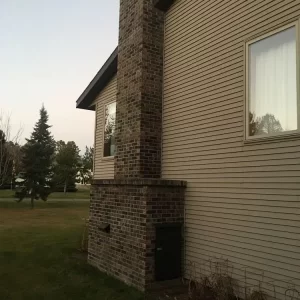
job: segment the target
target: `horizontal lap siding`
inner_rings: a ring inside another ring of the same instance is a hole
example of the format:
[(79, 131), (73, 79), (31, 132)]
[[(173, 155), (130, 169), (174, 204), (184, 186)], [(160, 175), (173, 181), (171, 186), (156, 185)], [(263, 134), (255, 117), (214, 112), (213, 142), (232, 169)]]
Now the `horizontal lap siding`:
[[(177, 0), (166, 15), (165, 42), (165, 56), (162, 175), (164, 179), (179, 179), (188, 181), (186, 196), (186, 245), (185, 256), (187, 277), (190, 270), (190, 262), (202, 264), (203, 260), (223, 257), (229, 259), (235, 267), (234, 276), (242, 278), (244, 269), (248, 268), (249, 282), (255, 282), (264, 270), (265, 281), (272, 281), (278, 288), (279, 295), (283, 293), (288, 281), (300, 284), (300, 139), (272, 141), (261, 143), (243, 143), (244, 122), (244, 43), (245, 39), (265, 33), (293, 21), (300, 16), (300, 1), (267, 0), (263, 1), (218, 0), (214, 1), (184, 0)], [(273, 295), (273, 287), (269, 286), (265, 288)]]
[(94, 175), (94, 179), (110, 179), (114, 178), (114, 159), (110, 158), (103, 158), (103, 143), (104, 121), (105, 123), (104, 116), (104, 109), (106, 104), (116, 101), (117, 87), (117, 77), (115, 76), (107, 85), (101, 92), (97, 97), (95, 101), (96, 103), (96, 120), (95, 143), (95, 156), (94, 169), (95, 167)]

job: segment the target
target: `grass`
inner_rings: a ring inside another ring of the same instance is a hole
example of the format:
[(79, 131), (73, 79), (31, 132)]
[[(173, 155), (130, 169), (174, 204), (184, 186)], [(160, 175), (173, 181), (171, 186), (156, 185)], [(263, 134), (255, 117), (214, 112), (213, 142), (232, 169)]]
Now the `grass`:
[(14, 191), (10, 190), (0, 190), (0, 199), (3, 198), (10, 198), (14, 197)]
[(26, 202), (17, 203), (6, 201), (0, 201), (0, 299), (7, 300), (69, 300), (87, 300), (91, 299), (116, 300), (133, 300), (144, 299), (142, 294), (118, 281), (103, 274), (86, 263), (86, 257), (76, 249), (79, 247), (83, 228), (83, 218), (88, 217), (88, 202), (53, 201), (46, 202), (37, 201), (35, 210), (31, 210)]
[(50, 194), (49, 199), (90, 199), (90, 190), (88, 189), (78, 189), (78, 191), (76, 192), (72, 192), (64, 194), (63, 192), (57, 192)]
[[(90, 190), (87, 188), (82, 188), (75, 192), (69, 192), (65, 194), (62, 192), (55, 192), (51, 194), (50, 193), (49, 199), (89, 199), (90, 197)], [(0, 190), (0, 199), (3, 198), (15, 198), (15, 192), (11, 190)]]

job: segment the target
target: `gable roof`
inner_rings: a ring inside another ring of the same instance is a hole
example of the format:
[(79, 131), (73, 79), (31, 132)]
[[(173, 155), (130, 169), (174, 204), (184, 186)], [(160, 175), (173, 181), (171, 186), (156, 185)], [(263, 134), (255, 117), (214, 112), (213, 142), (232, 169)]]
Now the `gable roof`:
[(90, 83), (80, 96), (76, 102), (76, 108), (91, 110), (94, 110), (94, 107), (91, 106), (92, 102), (94, 101), (96, 97), (104, 88), (107, 84), (117, 72), (118, 52), (118, 46), (110, 56)]
[[(94, 110), (94, 106), (90, 106), (100, 92), (102, 91), (107, 84), (117, 72), (118, 58), (118, 46), (116, 48), (93, 79), (87, 87), (80, 96), (76, 102), (76, 107), (81, 109)], [(176, 0), (154, 0), (154, 5), (159, 9), (166, 12), (175, 1)]]

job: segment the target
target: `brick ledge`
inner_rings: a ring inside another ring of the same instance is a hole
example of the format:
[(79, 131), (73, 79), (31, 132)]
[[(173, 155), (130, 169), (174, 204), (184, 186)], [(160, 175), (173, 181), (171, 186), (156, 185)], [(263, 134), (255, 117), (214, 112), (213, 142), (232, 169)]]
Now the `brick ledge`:
[(123, 185), (142, 186), (173, 186), (184, 187), (188, 186), (186, 181), (176, 180), (155, 179), (139, 179), (133, 178), (135, 179), (97, 179), (92, 181), (92, 185), (96, 186), (103, 185)]

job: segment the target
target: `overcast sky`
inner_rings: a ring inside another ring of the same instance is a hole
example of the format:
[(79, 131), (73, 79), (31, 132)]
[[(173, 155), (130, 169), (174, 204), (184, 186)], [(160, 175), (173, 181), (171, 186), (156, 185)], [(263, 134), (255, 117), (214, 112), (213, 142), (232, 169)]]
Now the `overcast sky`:
[(74, 140), (82, 150), (87, 145), (91, 146), (93, 142), (94, 128), (94, 112), (75, 109), (75, 102), (117, 45), (118, 37), (119, 0), (0, 0), (0, 111), (6, 114), (11, 114), (13, 127), (15, 131), (20, 125), (24, 127), (23, 139), (30, 136), (33, 127), (39, 116), (39, 110), (43, 103), (49, 114), (49, 123), (53, 126), (51, 130), (56, 140)]

